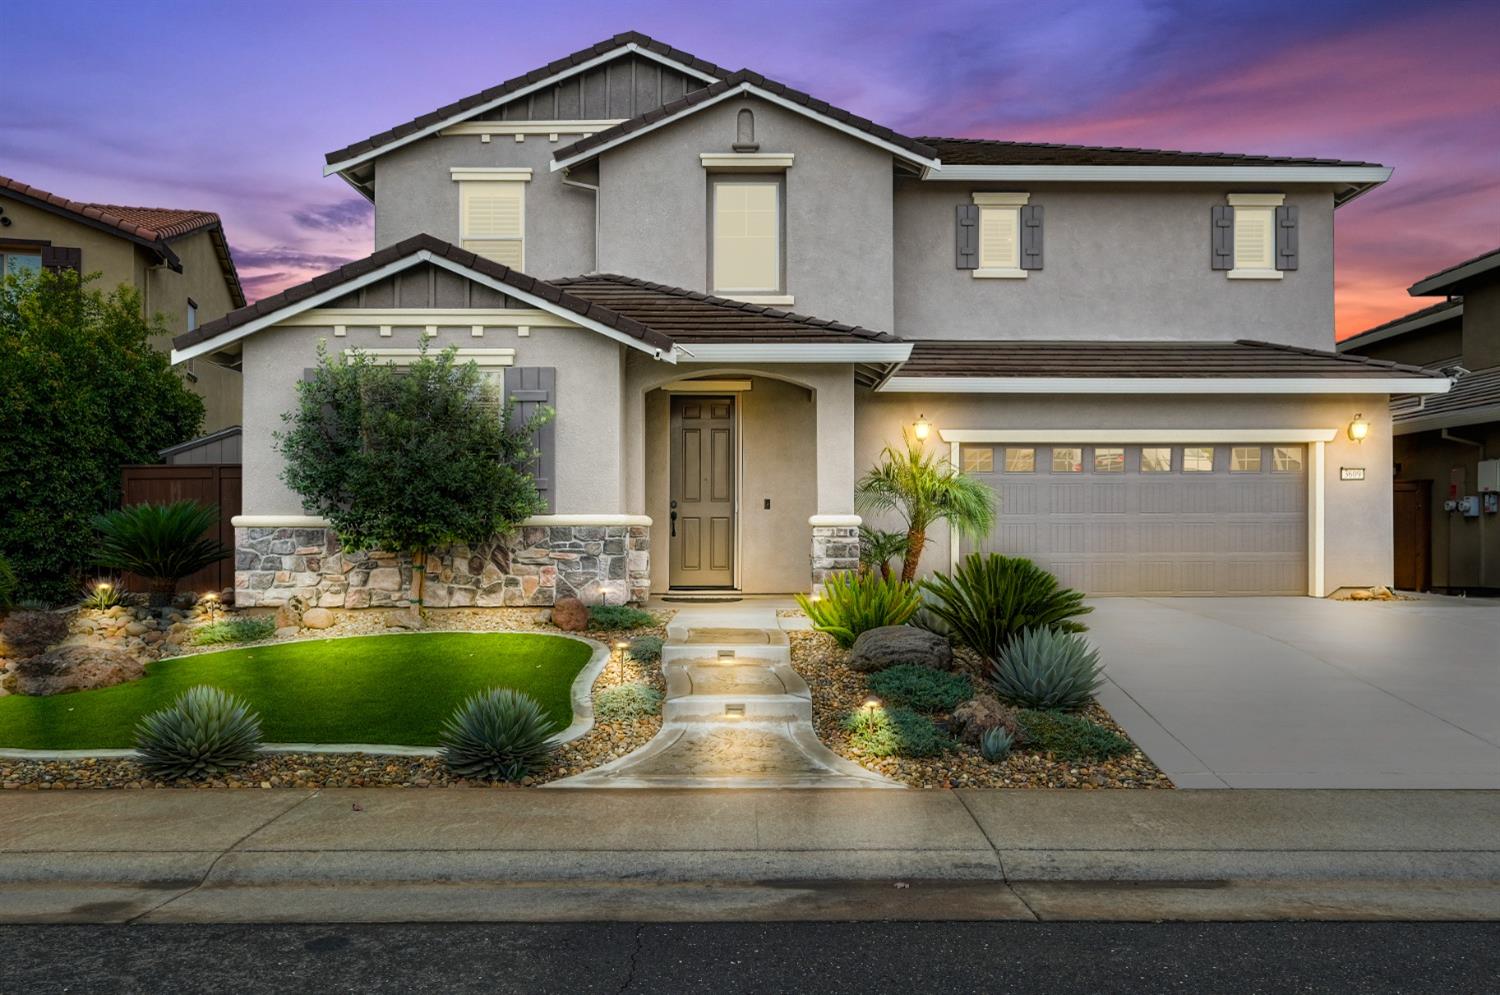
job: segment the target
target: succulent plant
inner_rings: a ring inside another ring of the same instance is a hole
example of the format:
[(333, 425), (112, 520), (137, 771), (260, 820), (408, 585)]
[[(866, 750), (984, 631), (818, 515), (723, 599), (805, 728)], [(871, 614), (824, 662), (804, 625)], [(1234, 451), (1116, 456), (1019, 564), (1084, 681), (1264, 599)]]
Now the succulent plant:
[(471, 695), (446, 722), (440, 736), (443, 760), (459, 776), (494, 780), (517, 781), (541, 769), (551, 755), (553, 726), (538, 702), (528, 695), (512, 690), (496, 688)]
[(980, 738), (980, 753), (986, 761), (992, 763), (997, 763), (1007, 758), (1011, 753), (1014, 743), (1014, 737), (1010, 730), (1002, 726), (994, 726), (984, 732)]
[(216, 775), (245, 764), (256, 756), (261, 742), (260, 719), (245, 703), (219, 689), (208, 686), (196, 686), (183, 693), (172, 706), (145, 716), (136, 729), (136, 743), (140, 764), (154, 777), (172, 780)]
[(1097, 653), (1081, 635), (1039, 627), (1022, 631), (1001, 650), (989, 673), (989, 680), (1000, 699), (1023, 707), (1044, 710), (1075, 710), (1086, 705), (1103, 682), (1102, 669)]

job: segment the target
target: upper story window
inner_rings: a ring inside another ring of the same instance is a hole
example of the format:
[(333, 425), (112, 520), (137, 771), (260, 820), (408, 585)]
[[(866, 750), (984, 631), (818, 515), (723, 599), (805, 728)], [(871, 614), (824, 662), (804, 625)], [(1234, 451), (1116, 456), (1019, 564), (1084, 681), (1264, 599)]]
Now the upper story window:
[(712, 229), (711, 289), (714, 293), (726, 296), (779, 294), (783, 292), (783, 251), (784, 185), (781, 177), (758, 175), (710, 175), (710, 213)]
[(974, 278), (1026, 278), (1029, 271), (1042, 269), (1042, 209), (1040, 205), (1030, 205), (1030, 194), (1011, 192), (973, 192), (971, 204), (959, 204), (957, 215), (957, 268), (970, 270)]
[(525, 189), (532, 176), (530, 168), (482, 168), (456, 167), (451, 170), (452, 177), (459, 184), (460, 246), (482, 257), (517, 270), (525, 269)]
[(42, 259), (40, 249), (27, 248), (19, 248), (0, 249), (0, 277), (25, 273), (38, 273), (42, 268)]
[(188, 298), (186, 315), (187, 331), (194, 331), (198, 326), (198, 306), (195, 300)]
[(1214, 207), (1212, 257), (1214, 268), (1224, 270), (1230, 279), (1281, 279), (1284, 272), (1298, 268), (1298, 211), (1296, 206), (1284, 205), (1284, 194), (1260, 193), (1235, 193), (1227, 195), (1227, 205)]

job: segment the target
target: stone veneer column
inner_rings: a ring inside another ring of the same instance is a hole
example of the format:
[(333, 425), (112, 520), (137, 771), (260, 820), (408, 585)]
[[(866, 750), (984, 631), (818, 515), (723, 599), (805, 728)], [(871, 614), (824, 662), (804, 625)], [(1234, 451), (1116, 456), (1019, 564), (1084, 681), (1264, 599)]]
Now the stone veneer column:
[[(647, 600), (650, 586), (650, 527), (646, 525), (525, 525), (509, 538), (473, 547), (457, 545), (428, 554), (423, 602), (430, 607), (548, 606), (564, 596), (575, 596), (589, 604), (620, 604)], [(236, 526), (236, 606), (282, 605), (295, 596), (309, 605), (338, 608), (401, 607), (411, 604), (413, 569), (411, 555), (376, 551), (344, 553), (333, 530), (322, 527)]]
[(831, 573), (858, 569), (859, 561), (859, 545), (858, 528), (860, 517), (853, 515), (818, 515), (810, 519), (812, 530), (811, 579), (814, 591), (820, 590), (824, 582)]

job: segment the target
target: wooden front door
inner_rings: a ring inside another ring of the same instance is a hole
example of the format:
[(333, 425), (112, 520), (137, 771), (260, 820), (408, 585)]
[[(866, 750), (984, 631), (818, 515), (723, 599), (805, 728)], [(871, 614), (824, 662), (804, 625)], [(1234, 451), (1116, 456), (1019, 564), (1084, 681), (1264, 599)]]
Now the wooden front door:
[(674, 588), (733, 587), (734, 580), (736, 484), (735, 463), (735, 399), (731, 396), (674, 395), (671, 400), (670, 533), (670, 586)]
[(1423, 591), (1431, 587), (1431, 560), (1430, 556), (1431, 524), (1430, 508), (1431, 480), (1416, 481), (1395, 481), (1394, 486), (1394, 577), (1396, 589)]

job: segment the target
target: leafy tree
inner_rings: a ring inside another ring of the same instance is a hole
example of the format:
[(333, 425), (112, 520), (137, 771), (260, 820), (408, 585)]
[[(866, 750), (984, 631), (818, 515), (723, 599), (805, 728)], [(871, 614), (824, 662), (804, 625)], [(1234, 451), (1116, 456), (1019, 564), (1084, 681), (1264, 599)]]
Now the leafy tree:
[(79, 574), (93, 560), (93, 517), (120, 504), (120, 467), (128, 463), (156, 463), (158, 450), (194, 438), (203, 420), (203, 404), (150, 341), (169, 335), (159, 316), (143, 317), (139, 294), (125, 285), (105, 295), (69, 272), (7, 277), (0, 284), (0, 552), (13, 563), (21, 596), (61, 602), (77, 596)]
[(990, 488), (956, 468), (947, 459), (928, 452), (918, 441), (908, 435), (902, 448), (887, 446), (882, 452), (879, 463), (865, 474), (856, 484), (856, 507), (863, 512), (895, 511), (902, 517), (906, 526), (906, 544), (901, 579), (909, 583), (914, 580), (929, 528), (940, 522), (948, 521), (964, 536), (978, 538), (988, 533), (995, 522), (995, 497)]
[(378, 549), (413, 553), (415, 601), (420, 608), (427, 552), (455, 543), (477, 545), (513, 531), (522, 520), (544, 509), (528, 467), (537, 455), (531, 440), (534, 431), (552, 412), (544, 412), (524, 424), (513, 424), (513, 405), (500, 405), (497, 390), (473, 363), (458, 364), (455, 347), (430, 355), (424, 341), (421, 356), (409, 365), (380, 364), (364, 353), (333, 359), (320, 344), (317, 369), (298, 386), (298, 408), (283, 416), (289, 430), (276, 434), (276, 445), (285, 458), (284, 481), (303, 498), (307, 511), (329, 520), (347, 551)]

